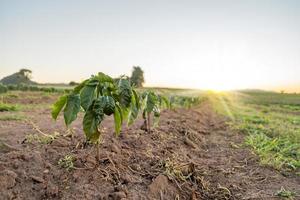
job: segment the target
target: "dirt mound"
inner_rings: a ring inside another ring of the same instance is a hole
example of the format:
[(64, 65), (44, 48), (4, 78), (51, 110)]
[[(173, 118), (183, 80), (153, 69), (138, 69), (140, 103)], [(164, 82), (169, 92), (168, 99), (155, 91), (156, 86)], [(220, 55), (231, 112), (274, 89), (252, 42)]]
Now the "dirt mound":
[[(196, 111), (181, 109), (162, 112), (160, 126), (149, 134), (140, 129), (143, 122), (139, 121), (130, 128), (124, 128), (119, 138), (114, 137), (112, 119), (104, 121), (103, 140), (100, 154), (101, 162), (97, 163), (93, 146), (85, 142), (81, 129), (80, 118), (74, 125), (74, 138), (60, 136), (45, 144), (35, 141), (26, 141), (21, 144), (28, 132), (34, 132), (30, 124), (4, 124), (0, 130), (10, 134), (5, 134), (5, 142), (17, 146), (19, 150), (0, 154), (0, 167), (1, 199), (101, 199), (105, 200), (114, 199), (210, 199), (261, 199), (273, 197), (275, 192), (283, 186), (295, 191), (300, 192), (298, 187), (300, 183), (298, 177), (285, 177), (273, 170), (259, 166), (257, 157), (252, 154), (247, 149), (239, 148), (234, 143), (240, 144), (243, 140), (241, 136), (231, 132), (226, 125), (225, 119), (215, 115), (207, 103)], [(54, 124), (48, 115), (48, 110), (44, 110), (37, 112), (31, 112), (32, 118), (41, 129), (47, 133), (59, 132), (63, 133), (65, 129), (61, 119), (58, 123)], [(10, 137), (15, 134), (19, 136)]]

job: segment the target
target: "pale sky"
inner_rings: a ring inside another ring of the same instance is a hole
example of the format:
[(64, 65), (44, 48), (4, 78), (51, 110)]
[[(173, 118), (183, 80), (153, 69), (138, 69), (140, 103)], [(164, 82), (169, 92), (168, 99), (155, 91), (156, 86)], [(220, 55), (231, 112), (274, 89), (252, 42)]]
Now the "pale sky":
[(80, 81), (99, 71), (115, 76), (123, 74), (130, 75), (133, 65), (140, 65), (145, 72), (146, 86), (183, 87), (206, 89), (228, 89), (259, 88), (264, 89), (285, 88), (300, 91), (300, 1), (282, 0), (251, 0), (221, 1), (159, 0), (118, 0), (101, 1), (97, 0), (0, 0), (0, 78), (16, 72), (21, 68), (30, 68), (33, 72), (33, 80), (40, 82), (59, 82)]

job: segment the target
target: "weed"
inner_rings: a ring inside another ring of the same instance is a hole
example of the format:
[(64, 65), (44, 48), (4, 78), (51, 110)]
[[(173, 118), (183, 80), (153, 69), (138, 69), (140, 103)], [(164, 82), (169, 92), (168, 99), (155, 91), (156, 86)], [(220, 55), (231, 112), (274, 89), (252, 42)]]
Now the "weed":
[(269, 165), (279, 170), (293, 170), (296, 172), (300, 167), (300, 126), (300, 117), (293, 112), (298, 110), (300, 99), (300, 95), (290, 94), (281, 94), (269, 92), (244, 92), (240, 93), (227, 93), (229, 94), (211, 96), (211, 101), (218, 110), (217, 111), (231, 118), (230, 127), (247, 135), (245, 142), (247, 145), (253, 148), (254, 152), (258, 154), (263, 165)]
[(0, 115), (0, 121), (15, 121), (24, 120), (25, 118), (25, 116), (17, 114), (8, 114), (4, 115)]
[(296, 194), (294, 192), (287, 190), (283, 187), (280, 187), (282, 188), (278, 191), (277, 191), (275, 195), (281, 197), (290, 199), (294, 199), (293, 198)]
[(74, 163), (73, 163), (75, 159), (72, 155), (65, 155), (64, 158), (59, 159), (58, 164), (61, 168), (65, 168), (68, 171), (72, 170), (73, 168), (74, 170)]
[(192, 170), (189, 169), (189, 165), (181, 165), (175, 161), (170, 159), (171, 158), (168, 158), (163, 161), (162, 161), (161, 165), (162, 165), (165, 171), (165, 173), (170, 179), (174, 179), (174, 178), (178, 180), (185, 181), (190, 178), (192, 174)]
[(55, 132), (54, 134), (50, 135), (42, 135), (32, 134), (26, 135), (25, 140), (26, 141), (29, 143), (37, 143), (35, 142), (42, 144), (49, 144), (53, 142), (59, 135), (59, 133)]
[(300, 160), (299, 162), (300, 154), (300, 144), (291, 144), (288, 139), (282, 137), (276, 138), (271, 138), (262, 133), (257, 134), (252, 134), (246, 137), (246, 144), (252, 147), (256, 153), (260, 156), (262, 164), (272, 165), (275, 169), (287, 168), (295, 170), (300, 167)]
[(8, 104), (0, 103), (0, 112), (9, 111), (17, 111), (18, 109), (18, 107), (17, 106)]

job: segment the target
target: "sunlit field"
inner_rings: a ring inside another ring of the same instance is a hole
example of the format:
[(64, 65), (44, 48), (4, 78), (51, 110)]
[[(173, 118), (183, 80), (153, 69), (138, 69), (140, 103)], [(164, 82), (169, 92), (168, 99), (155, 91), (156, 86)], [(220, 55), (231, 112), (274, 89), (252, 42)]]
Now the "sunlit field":
[(0, 0), (0, 200), (208, 200), (300, 200), (300, 11), (300, 0), (253, 1), (217, 0), (158, 1), (84, 0), (72, 1)]
[(300, 159), (300, 114), (300, 94), (289, 94), (269, 92), (259, 91), (241, 91), (239, 92), (225, 93), (213, 96), (216, 111), (228, 116), (231, 120), (229, 123), (232, 128), (246, 135), (245, 144), (253, 149), (253, 151), (259, 155), (261, 160), (261, 164), (271, 166), (279, 170), (284, 170), (295, 171), (299, 175)]
[[(250, 187), (257, 187), (257, 180), (264, 181), (259, 183), (268, 185), (269, 190), (273, 191), (273, 196), (293, 198), (297, 196), (297, 181), (300, 174), (300, 131), (300, 95), (251, 90), (224, 92), (161, 88), (144, 88), (138, 90), (139, 94), (150, 90), (173, 100), (173, 105), (167, 110), (162, 112), (159, 125), (151, 129), (154, 138), (148, 141), (149, 133), (139, 130), (139, 126), (134, 123), (132, 128), (121, 131), (120, 142), (112, 149), (106, 149), (105, 144), (101, 144), (99, 156), (100, 160), (105, 158), (103, 153), (116, 152), (121, 155), (124, 137), (129, 131), (135, 134), (133, 141), (144, 140), (146, 149), (139, 150), (142, 154), (136, 158), (141, 159), (145, 155), (151, 163), (155, 159), (158, 165), (141, 169), (132, 167), (137, 165), (113, 154), (107, 154), (117, 168), (103, 168), (107, 164), (100, 164), (99, 170), (108, 170), (106, 180), (112, 180), (116, 169), (120, 170), (132, 177), (139, 176), (147, 181), (147, 178), (142, 174), (162, 173), (174, 184), (180, 184), (178, 194), (189, 196), (190, 192), (180, 193), (180, 188), (185, 188), (187, 192), (191, 186), (197, 187), (197, 191), (204, 192), (200, 195), (209, 198), (232, 199), (234, 190), (225, 179), (221, 178), (216, 181), (213, 174), (225, 175), (233, 181), (241, 175)], [(90, 153), (85, 154), (85, 148), (94, 155), (92, 145), (85, 146), (80, 120), (68, 128), (64, 127), (60, 117), (57, 123), (50, 119), (53, 103), (62, 95), (70, 93), (74, 87), (31, 87), (12, 88), (0, 96), (0, 120), (1, 140), (0, 151), (8, 156), (0, 159), (9, 162), (8, 158), (12, 156), (14, 149), (25, 148), (24, 155), (34, 150), (42, 153), (49, 148), (60, 148), (59, 152), (54, 153), (52, 158), (44, 157), (45, 161), (50, 162), (53, 170), (62, 175), (73, 176), (76, 171), (83, 173), (92, 173), (93, 165), (97, 162)], [(155, 148), (171, 148), (170, 141), (176, 142), (180, 150), (178, 153), (175, 149), (166, 154), (157, 153)], [(198, 158), (189, 159), (181, 152), (199, 152)], [(112, 136), (109, 129), (103, 129), (104, 142), (108, 142)], [(276, 180), (290, 180), (284, 184), (270, 187), (269, 183)], [(192, 177), (198, 178), (210, 185), (203, 188)], [(128, 162), (129, 171), (122, 168), (122, 162)], [(34, 161), (34, 169), (39, 170), (40, 161)], [(53, 179), (58, 187), (62, 187), (58, 177)], [(67, 189), (54, 195), (62, 194), (70, 197)], [(108, 119), (104, 124), (109, 127), (112, 119)], [(78, 113), (78, 117), (82, 119), (84, 109)], [(88, 156), (91, 160), (82, 160), (83, 155)], [(185, 171), (194, 166), (194, 171)], [(252, 188), (247, 195), (253, 195)], [(33, 176), (35, 182), (40, 180)], [(212, 162), (215, 169), (208, 163)], [(24, 169), (28, 170), (26, 163)], [(15, 129), (10, 129), (11, 125)], [(225, 161), (228, 157), (230, 161)], [(274, 177), (269, 180), (269, 176)], [(18, 133), (16, 137), (12, 136)], [(226, 170), (235, 170), (231, 172)]]

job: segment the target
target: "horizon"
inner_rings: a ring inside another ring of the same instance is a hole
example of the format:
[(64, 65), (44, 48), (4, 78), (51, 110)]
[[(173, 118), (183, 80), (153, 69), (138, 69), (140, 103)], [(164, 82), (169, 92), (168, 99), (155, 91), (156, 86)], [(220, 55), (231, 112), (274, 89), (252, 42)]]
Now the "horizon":
[(141, 1), (137, 2), (133, 1), (75, 1), (71, 3), (67, 1), (53, 1), (49, 2), (29, 1), (24, 2), (0, 0), (0, 78), (13, 74), (23, 67), (33, 70), (33, 80), (40, 83), (67, 83), (71, 81), (78, 82), (100, 71), (115, 77), (124, 74), (130, 76), (132, 66), (140, 66), (145, 72), (145, 87), (158, 87), (185, 88), (222, 91), (223, 90), (256, 89), (295, 92), (300, 92), (300, 22), (300, 1), (214, 1), (210, 2), (200, 1), (188, 1), (184, 2), (176, 1)]

